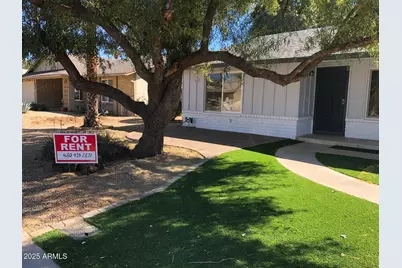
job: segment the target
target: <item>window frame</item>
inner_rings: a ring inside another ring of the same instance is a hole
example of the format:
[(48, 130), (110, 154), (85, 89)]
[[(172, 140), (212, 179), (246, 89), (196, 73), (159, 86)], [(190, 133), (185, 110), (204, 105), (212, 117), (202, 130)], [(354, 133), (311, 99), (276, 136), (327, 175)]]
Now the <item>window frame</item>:
[[(206, 99), (207, 93), (207, 77), (204, 77), (205, 81), (204, 91), (204, 95), (203, 112), (208, 113), (229, 114), (241, 114), (243, 111), (243, 100), (244, 88), (245, 76), (244, 72), (240, 71), (241, 70), (236, 70), (225, 72), (221, 70), (215, 70), (205, 75), (208, 76), (211, 74), (221, 74), (222, 83), (221, 94), (221, 103), (220, 105), (221, 109), (220, 111), (216, 111), (206, 110), (206, 105), (207, 97)], [(224, 89), (223, 91), (224, 85), (224, 81), (225, 73), (230, 74), (241, 74), (242, 78), (241, 86), (240, 107), (240, 111), (222, 111), (223, 99)]]
[(369, 68), (368, 76), (367, 89), (366, 94), (365, 113), (365, 119), (369, 120), (378, 121), (379, 119), (379, 114), (376, 118), (376, 116), (369, 116), (369, 112), (370, 98), (371, 89), (372, 75), (373, 71), (378, 71), (379, 73), (379, 69), (377, 68)]
[[(74, 101), (80, 102), (84, 100), (84, 92), (82, 92), (82, 91), (75, 88), (74, 89)], [(76, 99), (75, 96), (76, 91), (78, 91), (79, 99)]]
[[(112, 103), (113, 101), (107, 96), (100, 95), (100, 99), (101, 103)], [(113, 86), (113, 79), (101, 79), (101, 83), (103, 83)], [(107, 83), (104, 83), (107, 81), (111, 81), (111, 84)], [(107, 100), (103, 100), (103, 98), (107, 98)]]

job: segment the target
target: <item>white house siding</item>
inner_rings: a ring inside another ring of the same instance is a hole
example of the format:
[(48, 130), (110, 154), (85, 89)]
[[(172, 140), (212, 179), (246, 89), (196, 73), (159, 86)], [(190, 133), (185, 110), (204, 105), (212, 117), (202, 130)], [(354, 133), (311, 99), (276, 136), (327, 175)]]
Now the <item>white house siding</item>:
[[(183, 77), (183, 85), (182, 98), (183, 118), (189, 117), (193, 118), (193, 126), (195, 127), (220, 130), (274, 136), (290, 138), (296, 138), (299, 118), (298, 114), (299, 108), (300, 82), (293, 83), (283, 87), (275, 84), (268, 80), (253, 77), (246, 75), (244, 76), (242, 96), (242, 112), (238, 113), (222, 112), (213, 112), (205, 111), (205, 78), (202, 72), (197, 73), (193, 70), (185, 70)], [(292, 70), (298, 64), (294, 63), (273, 64), (269, 67), (280, 73), (286, 73)]]
[[(370, 69), (378, 69), (373, 60), (369, 58), (362, 59), (336, 60), (322, 62), (318, 67), (343, 66), (350, 66), (348, 92), (345, 125), (345, 137), (354, 138), (379, 140), (379, 120), (374, 118), (366, 118), (370, 83)], [(298, 126), (298, 131), (297, 136), (304, 135), (312, 133), (313, 117), (314, 111), (315, 75), (306, 77), (301, 80), (299, 104), (299, 116), (306, 119), (298, 121), (304, 126)]]
[(25, 102), (35, 102), (35, 87), (34, 80), (32, 79), (27, 79), (27, 81), (23, 81), (22, 84), (22, 101)]
[(299, 117), (296, 136), (301, 136), (313, 133), (312, 132), (313, 124), (313, 115), (315, 92), (315, 71), (313, 76), (309, 76), (304, 77), (300, 82), (299, 101), (299, 106), (298, 115)]
[(138, 76), (139, 75), (135, 74), (134, 91), (134, 100), (138, 101), (142, 101), (146, 103), (148, 103), (148, 97), (147, 88), (148, 86), (146, 81)]
[(367, 59), (356, 60), (352, 60), (350, 64), (350, 77), (348, 93), (346, 122), (345, 131), (345, 136), (352, 138), (359, 138), (375, 140), (379, 140), (379, 120), (375, 118), (367, 118), (367, 112), (370, 82), (370, 75), (371, 69), (378, 69), (373, 60), (366, 58)]
[[(228, 113), (204, 111), (205, 90), (205, 78), (201, 72), (197, 74), (192, 70), (184, 71), (182, 99), (183, 118), (189, 117), (193, 118), (193, 127), (266, 135), (290, 138), (312, 134), (315, 96), (315, 85), (317, 69), (310, 75), (305, 77), (299, 82), (282, 87), (264, 79), (256, 78), (245, 75), (242, 96), (242, 113)], [(349, 66), (350, 70), (348, 92), (347, 107), (345, 123), (345, 137), (378, 140), (379, 134), (379, 123), (378, 119), (366, 117), (370, 82), (370, 69), (379, 69), (371, 58), (335, 60), (322, 62), (318, 67), (339, 66)], [(270, 68), (280, 73), (289, 73), (298, 63), (283, 63), (269, 66)]]

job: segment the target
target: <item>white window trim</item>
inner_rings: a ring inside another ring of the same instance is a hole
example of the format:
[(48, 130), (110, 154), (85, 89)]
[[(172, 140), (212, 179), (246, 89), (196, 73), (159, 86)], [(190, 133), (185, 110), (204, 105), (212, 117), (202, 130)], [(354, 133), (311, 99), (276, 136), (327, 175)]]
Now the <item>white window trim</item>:
[[(82, 99), (80, 98), (81, 99), (76, 99), (75, 96), (75, 92), (76, 90), (79, 91), (79, 96), (81, 96), (81, 91), (74, 88), (74, 101), (77, 102), (82, 102), (83, 101), (83, 97)], [(83, 96), (84, 98), (84, 95)]]
[[(105, 96), (102, 96), (101, 94), (101, 102), (104, 103), (111, 103), (112, 102), (109, 97)], [(103, 100), (103, 97), (108, 98), (107, 100)]]
[(368, 72), (368, 76), (367, 81), (368, 79), (366, 90), (366, 94), (365, 109), (364, 116), (366, 117), (363, 119), (367, 120), (372, 121), (379, 121), (379, 115), (378, 117), (368, 116), (368, 108), (370, 100), (371, 82), (371, 78), (372, 71), (379, 71), (379, 68), (371, 67), (370, 67)]
[[(207, 78), (205, 78), (204, 99), (203, 108), (203, 112), (205, 113), (209, 113), (230, 114), (242, 114), (243, 108), (243, 99), (244, 89), (245, 75), (242, 71), (237, 70), (226, 72), (229, 74), (241, 74), (242, 76), (241, 90), (241, 94), (240, 105), (241, 103), (240, 111), (216, 111), (206, 110), (206, 105), (207, 97), (206, 99), (207, 89)], [(222, 74), (222, 80), (221, 101), (221, 105), (222, 107), (223, 93), (223, 89), (224, 83), (223, 78), (224, 80), (223, 70), (215, 70), (207, 74)]]

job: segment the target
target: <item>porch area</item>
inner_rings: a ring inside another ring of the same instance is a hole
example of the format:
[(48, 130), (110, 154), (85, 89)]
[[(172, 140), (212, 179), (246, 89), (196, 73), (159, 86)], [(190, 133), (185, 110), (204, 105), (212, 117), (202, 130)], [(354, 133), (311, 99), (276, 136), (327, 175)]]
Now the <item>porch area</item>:
[(326, 135), (312, 134), (297, 137), (297, 140), (309, 143), (319, 144), (333, 146), (341, 146), (361, 149), (374, 150), (379, 150), (379, 141), (377, 140), (358, 139), (354, 138), (347, 138), (342, 136)]

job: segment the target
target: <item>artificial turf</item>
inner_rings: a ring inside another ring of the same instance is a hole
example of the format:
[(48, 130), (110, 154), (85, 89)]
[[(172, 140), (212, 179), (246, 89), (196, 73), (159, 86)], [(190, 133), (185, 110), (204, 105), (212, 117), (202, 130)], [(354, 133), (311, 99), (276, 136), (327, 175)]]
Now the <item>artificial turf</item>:
[(316, 157), (318, 161), (332, 169), (339, 172), (352, 177), (371, 183), (379, 185), (379, 160), (366, 159), (362, 158), (339, 155), (328, 154), (322, 153), (316, 153)]
[(378, 150), (374, 150), (368, 149), (357, 148), (342, 146), (334, 145), (336, 146), (329, 147), (335, 149), (351, 151), (367, 153), (375, 154), (379, 154), (379, 152)]
[(281, 141), (226, 153), (211, 160), (179, 180), (165, 191), (128, 204), (90, 218), (88, 222), (100, 228), (103, 232), (88, 238), (85, 242), (72, 240), (58, 231), (51, 231), (33, 240), (47, 252), (68, 254), (68, 259), (56, 261), (62, 267), (131, 267), (136, 268), (159, 267), (271, 267), (346, 268), (378, 267), (379, 234), (378, 223), (378, 205), (345, 194), (314, 183), (291, 172), (278, 163), (274, 155), (277, 148), (295, 143), (292, 141)]

